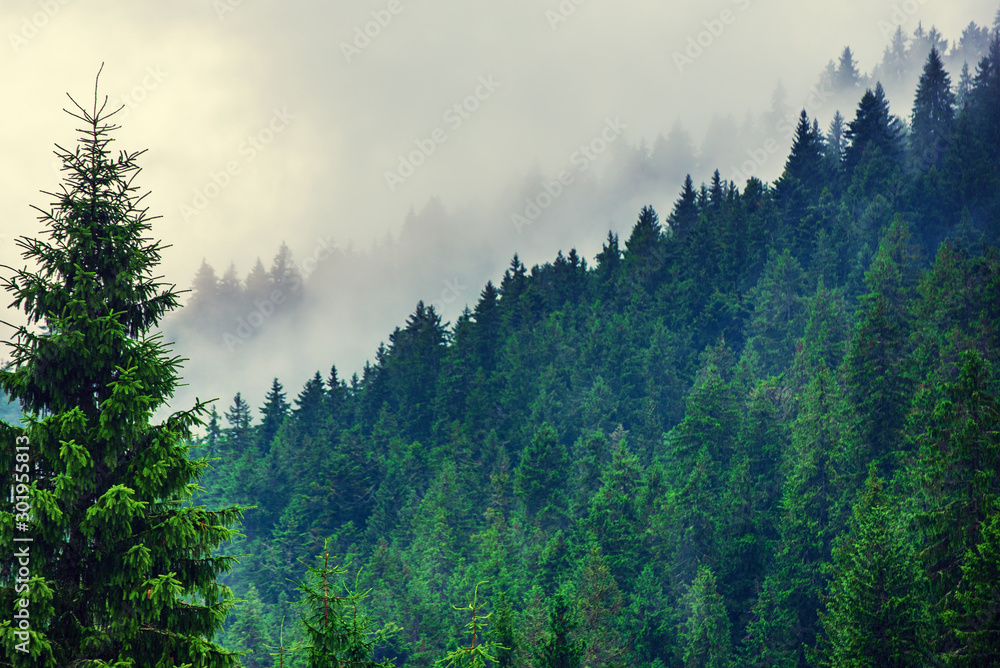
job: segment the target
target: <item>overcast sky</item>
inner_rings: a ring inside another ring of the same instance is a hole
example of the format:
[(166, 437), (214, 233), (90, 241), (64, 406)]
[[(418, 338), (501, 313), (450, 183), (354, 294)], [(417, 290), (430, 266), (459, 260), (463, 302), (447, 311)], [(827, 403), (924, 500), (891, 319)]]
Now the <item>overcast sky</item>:
[[(40, 189), (54, 190), (59, 181), (52, 144), (74, 145), (76, 122), (63, 112), (67, 92), (89, 105), (95, 77), (102, 61), (101, 92), (126, 105), (117, 147), (146, 150), (138, 185), (153, 192), (148, 199), (157, 236), (174, 246), (164, 256), (163, 272), (185, 289), (203, 257), (221, 270), (232, 260), (244, 275), (258, 255), (267, 262), (284, 239), (298, 256), (309, 255), (320, 238), (362, 247), (388, 233), (398, 234), (408, 210), (421, 210), (436, 195), (449, 212), (493, 197), (530, 173), (555, 174), (568, 165), (574, 152), (616, 121), (628, 143), (653, 142), (679, 119), (700, 143), (712, 113), (763, 112), (780, 78), (792, 107), (802, 107), (825, 64), (850, 43), (864, 72), (881, 59), (888, 29), (899, 23), (909, 35), (920, 21), (955, 41), (970, 20), (990, 25), (997, 10), (997, 0), (852, 0), (842, 1), (714, 0), (682, 3), (657, 0), (506, 0), (370, 0), (350, 2), (265, 2), (261, 0), (173, 0), (161, 3), (78, 0), (5, 0), (0, 7), (0, 69), (5, 91), (0, 147), (0, 263), (21, 265), (12, 238), (38, 230), (31, 204), (48, 204)], [(551, 257), (555, 249), (531, 247), (541, 238), (527, 233), (521, 238), (524, 256)], [(400, 159), (414, 153), (418, 166), (400, 171)], [(762, 176), (773, 180), (782, 164), (773, 163)], [(496, 225), (509, 225), (509, 214), (498, 211)], [(625, 235), (634, 220), (619, 221)]]

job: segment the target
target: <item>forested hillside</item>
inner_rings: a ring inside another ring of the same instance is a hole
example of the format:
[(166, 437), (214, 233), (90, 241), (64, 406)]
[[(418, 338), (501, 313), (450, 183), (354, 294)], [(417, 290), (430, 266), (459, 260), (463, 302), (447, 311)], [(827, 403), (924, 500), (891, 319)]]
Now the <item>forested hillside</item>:
[(774, 183), (733, 183), (720, 173), (700, 188), (688, 178), (666, 218), (644, 207), (626, 240), (609, 232), (601, 253), (589, 263), (573, 249), (529, 270), (515, 255), (498, 285), (487, 282), (474, 306), (448, 327), (433, 307), (420, 303), (359, 375), (343, 379), (335, 366), (320, 370), (296, 392), (276, 378), (262, 407), (250, 406), (238, 395), (214, 417), (198, 454), (217, 458), (197, 503), (248, 506), (240, 538), (223, 552), (248, 555), (225, 582), (249, 602), (235, 609), (218, 641), (230, 649), (249, 650), (244, 666), (271, 666), (283, 619), (286, 646), (306, 640), (297, 627), (295, 580), (328, 544), (351, 587), (372, 591), (361, 608), (390, 633), (374, 654), (399, 666), (430, 666), (467, 641), (465, 605), (477, 584), (499, 666), (615, 666), (998, 665), (1000, 653), (1000, 376), (1000, 32), (993, 32), (985, 56), (963, 75), (948, 72), (936, 48), (925, 59), (912, 109), (890, 109), (881, 84), (859, 92), (856, 107), (825, 132), (804, 110), (782, 176)]

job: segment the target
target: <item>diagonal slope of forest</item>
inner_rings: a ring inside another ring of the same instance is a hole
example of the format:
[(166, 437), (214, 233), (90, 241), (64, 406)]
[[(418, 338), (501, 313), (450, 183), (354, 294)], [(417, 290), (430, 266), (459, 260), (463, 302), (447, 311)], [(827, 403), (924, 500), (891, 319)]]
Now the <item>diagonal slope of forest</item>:
[(257, 413), (238, 395), (200, 443), (218, 462), (202, 483), (204, 502), (255, 505), (232, 552), (253, 553), (226, 583), (255, 600), (219, 640), (259, 658), (296, 595), (285, 579), (300, 570), (295, 559), (322, 552), (325, 538), (372, 592), (368, 610), (379, 623), (400, 626), (375, 653), (402, 666), (428, 666), (456, 646), (463, 622), (450, 608), (485, 579), (497, 622), (489, 637), (504, 646), (499, 665), (758, 666), (837, 665), (843, 656), (860, 656), (889, 665), (989, 665), (999, 655), (998, 570), (1000, 467), (997, 360), (1000, 343), (1000, 32), (993, 32), (985, 56), (957, 88), (935, 48), (926, 56), (908, 124), (891, 111), (880, 84), (860, 92), (854, 116), (828, 135), (803, 111), (783, 176), (771, 186), (751, 177), (742, 187), (719, 175), (698, 190), (689, 178), (665, 221), (646, 206), (623, 244), (612, 232), (591, 264), (573, 250), (529, 271), (515, 255), (499, 286), (489, 283), (450, 329), (422, 302), (358, 376), (316, 373), (292, 400), (276, 378)]

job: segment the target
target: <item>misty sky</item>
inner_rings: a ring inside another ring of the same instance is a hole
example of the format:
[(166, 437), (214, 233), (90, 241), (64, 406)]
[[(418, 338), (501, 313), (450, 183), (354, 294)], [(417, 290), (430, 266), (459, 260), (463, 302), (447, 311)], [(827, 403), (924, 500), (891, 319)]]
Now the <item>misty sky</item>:
[[(12, 238), (38, 230), (32, 204), (44, 206), (59, 180), (52, 144), (74, 146), (76, 122), (63, 112), (67, 92), (89, 105), (95, 77), (102, 61), (101, 92), (126, 105), (117, 147), (146, 150), (139, 180), (153, 215), (161, 215), (153, 233), (174, 246), (166, 252), (162, 269), (169, 280), (186, 289), (203, 257), (221, 270), (233, 260), (243, 276), (259, 255), (266, 264), (284, 239), (299, 258), (313, 253), (319, 239), (360, 247), (399, 231), (409, 210), (422, 210), (435, 195), (448, 211), (491, 201), (531, 173), (554, 175), (570, 166), (573, 154), (616, 122), (628, 144), (652, 143), (679, 119), (700, 144), (712, 114), (766, 110), (778, 79), (785, 85), (791, 107), (802, 107), (825, 64), (850, 43), (864, 72), (883, 56), (886, 28), (900, 21), (907, 35), (921, 22), (955, 41), (971, 19), (990, 26), (997, 11), (997, 0), (852, 0), (835, 3), (765, 0), (716, 0), (684, 3), (647, 0), (510, 0), (499, 4), (465, 0), (382, 0), (284, 3), (255, 0), (173, 0), (167, 3), (5, 0), (0, 7), (0, 72), (6, 93), (0, 136), (0, 264), (22, 265)], [(530, 230), (518, 238), (521, 253), (532, 263), (553, 257), (556, 247)], [(703, 31), (714, 31), (697, 57), (678, 65), (677, 59)], [(400, 173), (399, 156), (416, 152), (422, 164), (387, 183), (387, 172)], [(785, 155), (760, 169), (765, 180), (778, 176)], [(609, 223), (626, 236), (635, 213)], [(494, 224), (510, 226), (509, 211), (496, 211)], [(578, 242), (591, 259), (597, 238)], [(655, 203), (664, 217), (669, 211), (668, 201)], [(824, 128), (833, 109), (819, 113)], [(466, 296), (473, 303), (481, 285)]]

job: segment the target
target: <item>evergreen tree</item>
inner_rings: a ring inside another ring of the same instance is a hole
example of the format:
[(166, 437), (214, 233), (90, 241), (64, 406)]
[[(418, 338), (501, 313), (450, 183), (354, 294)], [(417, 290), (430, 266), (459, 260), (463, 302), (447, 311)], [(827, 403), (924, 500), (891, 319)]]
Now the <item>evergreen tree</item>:
[(602, 476), (602, 485), (592, 501), (589, 514), (589, 525), (598, 538), (609, 563), (613, 575), (620, 581), (631, 582), (641, 570), (642, 545), (637, 538), (642, 532), (643, 523), (637, 503), (639, 499), (642, 471), (638, 458), (628, 450), (625, 439), (615, 445), (612, 461)]
[(237, 459), (251, 448), (253, 442), (251, 409), (248, 403), (242, 399), (241, 393), (237, 392), (234, 398), (232, 406), (226, 411), (225, 416), (228, 426), (225, 431), (225, 441), (226, 453), (223, 459), (224, 465)]
[(881, 84), (877, 84), (875, 90), (868, 89), (860, 101), (854, 120), (849, 123), (845, 135), (849, 142), (845, 155), (845, 168), (848, 174), (853, 174), (862, 162), (862, 158), (869, 147), (876, 149), (893, 165), (898, 164), (902, 156), (902, 128), (899, 119), (890, 113), (888, 102)]
[(617, 629), (619, 615), (622, 609), (623, 599), (619, 585), (611, 573), (607, 562), (598, 545), (592, 543), (588, 552), (581, 562), (577, 590), (582, 621), (581, 634), (585, 644), (584, 656), (585, 664), (594, 668), (617, 665), (626, 652)]
[(877, 462), (883, 475), (891, 471), (903, 455), (901, 434), (904, 426), (908, 398), (912, 390), (910, 351), (909, 339), (912, 319), (906, 306), (916, 282), (916, 253), (910, 242), (909, 228), (905, 221), (898, 217), (883, 237), (877, 254), (865, 276), (870, 292), (861, 298), (854, 332), (845, 363), (845, 378), (861, 422), (862, 436), (868, 447), (868, 460)]
[(213, 268), (204, 259), (195, 276), (192, 287), (193, 291), (191, 306), (198, 311), (207, 313), (213, 311), (218, 294), (218, 279)]
[(698, 574), (683, 599), (683, 606), (687, 612), (686, 621), (681, 625), (680, 638), (683, 664), (685, 668), (730, 668), (732, 664), (732, 654), (730, 634), (730, 626), (723, 601), (716, 589), (716, 581), (711, 569), (702, 565), (698, 570)]
[(274, 258), (268, 276), (271, 290), (277, 290), (287, 297), (297, 294), (302, 286), (302, 279), (297, 266), (294, 262), (291, 251), (283, 241), (277, 253)]
[(533, 668), (579, 668), (584, 654), (583, 641), (572, 638), (578, 623), (562, 590), (558, 590), (553, 596), (548, 615), (548, 622), (543, 636), (533, 650)]
[(747, 348), (758, 365), (763, 376), (775, 375), (787, 367), (792, 360), (798, 339), (802, 336), (806, 322), (806, 309), (807, 301), (804, 297), (806, 278), (799, 262), (786, 248), (780, 255), (773, 252), (751, 297), (754, 305), (753, 315), (749, 327)]
[[(818, 197), (826, 183), (824, 152), (825, 148), (824, 136), (810, 122), (807, 113), (803, 108), (799, 118), (790, 154), (785, 164), (784, 172), (775, 185), (777, 199), (784, 204), (792, 219), (793, 225), (795, 219), (803, 217), (805, 206)], [(796, 187), (804, 188), (803, 201), (798, 203), (794, 198)]]
[(546, 423), (536, 433), (522, 454), (521, 461), (514, 473), (514, 492), (523, 502), (529, 518), (536, 521), (551, 521), (566, 512), (565, 486), (569, 476), (569, 464), (567, 451), (553, 428)]
[[(150, 221), (133, 184), (140, 152), (111, 156), (112, 113), (99, 103), (96, 87), (91, 111), (75, 103), (71, 115), (85, 124), (76, 151), (58, 150), (67, 176), (49, 212), (39, 209), (48, 239), (19, 238), (24, 258), (38, 264), (35, 274), (25, 268), (3, 281), (16, 307), (27, 313), (27, 325), (15, 329), (10, 363), (0, 370), (0, 389), (21, 402), (27, 417), (23, 427), (1, 425), (5, 446), (0, 457), (2, 485), (26, 500), (17, 513), (1, 512), (0, 608), (8, 612), (0, 623), (3, 666), (61, 668), (83, 664), (108, 667), (237, 666), (237, 656), (210, 641), (235, 602), (229, 588), (216, 583), (217, 574), (232, 569), (233, 557), (212, 557), (213, 550), (236, 533), (227, 528), (242, 517), (237, 507), (214, 511), (188, 504), (206, 460), (189, 461), (186, 441), (207, 410), (203, 402), (153, 425), (153, 414), (168, 401), (177, 386), (179, 361), (153, 331), (163, 317), (178, 306), (177, 295), (153, 274), (164, 246), (149, 239)], [(30, 628), (13, 624), (15, 600), (26, 613)], [(30, 576), (16, 583), (18, 559), (30, 561)], [(14, 485), (15, 461), (26, 475)]]
[(272, 661), (267, 652), (269, 644), (269, 638), (264, 622), (262, 608), (262, 602), (255, 586), (251, 584), (245, 602), (234, 610), (236, 620), (228, 630), (227, 635), (235, 651), (246, 652), (241, 658), (241, 663), (244, 668), (270, 668)]
[(492, 613), (485, 615), (478, 614), (485, 605), (478, 602), (478, 589), (485, 581), (476, 584), (473, 597), (464, 609), (453, 606), (456, 610), (470, 612), (471, 620), (466, 626), (471, 636), (471, 644), (467, 647), (461, 647), (449, 653), (439, 664), (447, 661), (446, 668), (483, 668), (490, 663), (500, 663), (494, 655), (501, 650), (508, 650), (510, 647), (501, 647), (497, 642), (485, 639), (487, 622)]
[(628, 279), (636, 285), (647, 286), (656, 275), (661, 267), (662, 261), (657, 253), (660, 245), (660, 227), (657, 214), (651, 206), (644, 206), (625, 246), (624, 262)]
[(957, 635), (961, 648), (954, 660), (954, 664), (965, 667), (996, 666), (1000, 658), (1000, 514), (994, 514), (989, 520), (983, 523), (981, 539), (976, 547), (966, 553), (962, 564), (963, 586), (956, 594), (956, 600), (960, 607), (956, 616), (952, 618), (957, 627)]
[(922, 667), (930, 664), (930, 617), (928, 609), (926, 577), (915, 560), (912, 546), (899, 524), (896, 511), (882, 490), (882, 483), (872, 466), (861, 503), (855, 507), (850, 529), (841, 545), (833, 551), (834, 574), (827, 603), (828, 612), (820, 617), (827, 636), (821, 639), (820, 666), (851, 666)]
[(697, 196), (689, 173), (685, 179), (679, 199), (675, 203), (673, 210), (668, 219), (668, 224), (672, 234), (679, 240), (683, 240), (690, 232), (698, 220), (699, 210), (697, 202)]
[(496, 662), (499, 668), (514, 668), (517, 649), (516, 616), (507, 600), (505, 593), (501, 591), (492, 615), (494, 615), (492, 627), (490, 631), (490, 637), (495, 646), (495, 654)]
[(980, 541), (984, 525), (996, 511), (1000, 500), (1000, 406), (997, 399), (997, 385), (992, 364), (973, 351), (963, 353), (959, 376), (956, 381), (945, 384), (942, 397), (933, 409), (933, 418), (920, 436), (923, 487), (926, 500), (922, 518), (927, 534), (924, 555), (928, 562), (937, 600), (945, 599), (959, 587), (963, 562)]
[(392, 623), (381, 629), (373, 629), (373, 621), (363, 612), (358, 609), (361, 602), (368, 597), (371, 590), (358, 591), (357, 582), (352, 589), (340, 578), (347, 572), (344, 566), (332, 565), (328, 547), (329, 541), (325, 541), (323, 553), (317, 566), (306, 564), (308, 571), (306, 580), (300, 580), (297, 588), (304, 594), (301, 604), (305, 609), (302, 618), (309, 640), (305, 650), (308, 668), (326, 668), (331, 665), (364, 668), (390, 668), (395, 664), (389, 658), (377, 662), (374, 657), (377, 645), (383, 643), (396, 628)]
[(953, 131), (955, 96), (951, 89), (951, 80), (943, 65), (937, 50), (932, 50), (928, 58), (919, 82), (913, 109), (912, 125), (910, 136), (911, 150), (918, 168), (922, 171), (934, 166), (941, 166)]
[(970, 72), (968, 62), (964, 62), (960, 75), (956, 90), (956, 106), (959, 111), (963, 111), (967, 106), (969, 102), (971, 94), (973, 82), (973, 78)]
[(323, 427), (322, 421), (323, 411), (326, 395), (324, 383), (321, 374), (317, 371), (305, 384), (295, 400), (295, 406), (290, 413), (297, 427), (298, 434), (314, 438), (320, 433)]
[(852, 91), (860, 85), (861, 79), (856, 63), (854, 61), (854, 55), (850, 48), (845, 46), (839, 60), (839, 65), (837, 69), (834, 84), (839, 92)]
[(845, 119), (839, 110), (837, 110), (830, 124), (827, 136), (827, 144), (830, 150), (830, 154), (836, 158), (838, 164), (842, 159), (846, 149), (846, 134)]
[(258, 257), (256, 261), (247, 277), (245, 283), (245, 290), (250, 302), (260, 301), (270, 299), (271, 291), (268, 276), (263, 264)]
[(259, 450), (263, 454), (267, 453), (273, 440), (288, 414), (289, 406), (285, 399), (283, 388), (278, 379), (274, 378), (270, 389), (265, 398), (264, 406), (259, 409), (262, 416), (261, 424), (257, 428), (257, 442)]

